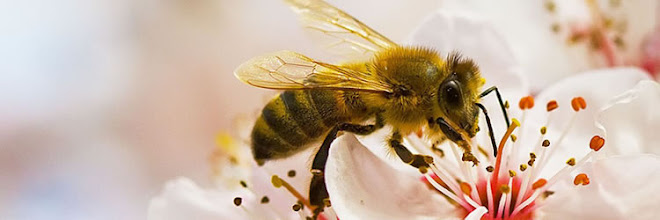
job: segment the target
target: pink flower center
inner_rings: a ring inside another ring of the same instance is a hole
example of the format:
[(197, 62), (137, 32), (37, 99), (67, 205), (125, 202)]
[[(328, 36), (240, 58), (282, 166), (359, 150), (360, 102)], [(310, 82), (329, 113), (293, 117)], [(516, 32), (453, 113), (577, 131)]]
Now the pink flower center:
[[(443, 195), (460, 209), (465, 216), (483, 206), (487, 211), (481, 219), (532, 219), (540, 206), (548, 196), (555, 193), (548, 189), (559, 181), (565, 179), (572, 179), (575, 186), (586, 185), (590, 183), (588, 175), (583, 173), (572, 176), (572, 172), (584, 164), (598, 151), (604, 146), (604, 139), (599, 136), (593, 136), (588, 146), (592, 150), (579, 160), (572, 158), (567, 158), (565, 167), (553, 174), (547, 179), (539, 176), (548, 163), (550, 156), (555, 152), (570, 129), (577, 114), (586, 108), (586, 101), (581, 97), (576, 97), (571, 102), (571, 106), (575, 113), (560, 135), (554, 140), (555, 144), (551, 145), (549, 140), (545, 138), (548, 123), (540, 129), (540, 135), (536, 144), (529, 152), (529, 157), (521, 158), (519, 153), (520, 149), (514, 131), (522, 124), (515, 119), (502, 138), (499, 144), (497, 158), (487, 153), (485, 148), (470, 146), (475, 151), (479, 152), (480, 163), (463, 162), (459, 155), (460, 148), (450, 142), (451, 150), (456, 158), (450, 161), (450, 158), (444, 158), (444, 151), (435, 146), (431, 147), (437, 152), (443, 152), (437, 155), (442, 158), (431, 164), (428, 169), (420, 169), (424, 176), (423, 180)], [(526, 118), (525, 110), (533, 108), (534, 104), (534, 98), (529, 96), (521, 99), (519, 106), (523, 111), (523, 120)], [(546, 108), (549, 116), (559, 106), (554, 100), (547, 103)], [(409, 140), (420, 151), (420, 140)]]

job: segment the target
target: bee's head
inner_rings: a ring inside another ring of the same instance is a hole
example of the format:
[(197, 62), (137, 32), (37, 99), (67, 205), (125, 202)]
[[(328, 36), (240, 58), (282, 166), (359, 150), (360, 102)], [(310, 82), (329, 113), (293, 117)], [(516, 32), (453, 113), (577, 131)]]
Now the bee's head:
[(478, 129), (478, 118), (479, 108), (474, 104), (478, 102), (481, 88), (484, 83), (484, 79), (480, 77), (479, 69), (472, 60), (462, 58), (456, 52), (448, 55), (446, 69), (448, 75), (439, 85), (437, 98), (438, 104), (444, 116), (439, 118), (435, 119), (446, 137), (455, 142), (460, 141), (463, 139), (459, 134), (464, 132), (470, 137), (474, 137)]

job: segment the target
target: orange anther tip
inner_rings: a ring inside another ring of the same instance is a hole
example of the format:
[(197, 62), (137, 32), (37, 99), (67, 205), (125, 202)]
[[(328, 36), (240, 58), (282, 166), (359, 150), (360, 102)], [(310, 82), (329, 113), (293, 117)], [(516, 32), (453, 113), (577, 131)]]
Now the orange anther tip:
[(533, 108), (534, 104), (534, 98), (531, 96), (526, 96), (522, 98), (521, 98), (519, 102), (519, 108), (523, 110), (528, 109), (529, 109)]
[(591, 182), (590, 181), (587, 175), (583, 173), (581, 173), (577, 175), (574, 180), (574, 185), (587, 185)]
[(557, 108), (558, 108), (558, 104), (556, 100), (552, 100), (548, 102), (546, 108), (548, 112), (552, 111)]
[(605, 140), (601, 137), (597, 135), (593, 137), (592, 138), (590, 142), (590, 149), (594, 150), (595, 151), (599, 151), (604, 145)]
[(461, 182), (460, 185), (461, 190), (464, 194), (469, 195), (471, 194), (471, 188), (469, 184), (465, 182)]
[(534, 190), (538, 189), (546, 185), (547, 184), (547, 180), (542, 178), (533, 183), (532, 188)]
[(587, 105), (586, 106), (586, 102), (583, 97), (577, 97), (578, 104), (579, 104), (581, 109), (586, 109)]
[(576, 98), (573, 98), (571, 101), (571, 106), (574, 111), (578, 112), (580, 109), (579, 103), (578, 102)]
[(579, 111), (581, 109), (586, 109), (586, 101), (581, 97), (576, 97), (571, 100), (571, 105), (574, 111)]

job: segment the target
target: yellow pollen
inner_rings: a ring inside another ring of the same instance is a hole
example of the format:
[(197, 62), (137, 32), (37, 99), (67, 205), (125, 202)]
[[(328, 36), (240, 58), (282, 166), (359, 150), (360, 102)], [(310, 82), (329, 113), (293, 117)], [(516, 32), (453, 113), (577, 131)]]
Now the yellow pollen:
[(504, 105), (506, 109), (509, 109), (510, 106), (508, 100), (507, 101), (506, 100)]
[(501, 185), (500, 188), (500, 192), (504, 193), (505, 194), (509, 193), (511, 189), (510, 188), (508, 185)]
[(577, 163), (576, 162), (575, 158), (571, 158), (566, 162), (569, 166), (573, 166)]
[(548, 102), (546, 106), (546, 110), (549, 112), (550, 112), (556, 109), (557, 107), (558, 109), (558, 104), (556, 100), (552, 100)]
[(425, 174), (429, 171), (428, 170), (426, 166), (420, 166), (418, 169), (420, 173)]
[(545, 135), (547, 131), (547, 129), (544, 125), (543, 127), (541, 127), (540, 131), (542, 135)]
[(547, 184), (547, 180), (542, 178), (538, 180), (532, 184), (532, 189), (535, 190), (540, 188), (546, 185)]
[(511, 138), (514, 143), (517, 139), (517, 136), (516, 136), (512, 134), (511, 137)]
[(532, 152), (531, 154), (530, 152), (530, 158), (533, 159), (537, 158), (536, 154)]
[(595, 150), (593, 151), (598, 151), (604, 146), (605, 140), (601, 137), (597, 135), (593, 137), (592, 138), (590, 142), (590, 149)]
[(520, 126), (520, 122), (515, 118), (512, 118), (512, 125), (515, 127), (513, 128), (518, 127)]
[(528, 166), (526, 165), (528, 164), (520, 164), (520, 170), (521, 172), (526, 170)]
[(512, 177), (516, 176), (516, 172), (513, 170), (509, 170), (509, 176)]
[(588, 177), (585, 173), (581, 173), (577, 175), (574, 180), (574, 185), (587, 185), (591, 182), (590, 181)]

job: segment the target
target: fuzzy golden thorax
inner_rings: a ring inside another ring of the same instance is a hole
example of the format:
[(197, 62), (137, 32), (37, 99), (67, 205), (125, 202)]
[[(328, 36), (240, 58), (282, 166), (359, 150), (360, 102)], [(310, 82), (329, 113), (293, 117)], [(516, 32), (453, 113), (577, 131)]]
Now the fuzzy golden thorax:
[[(471, 60), (462, 58), (456, 53), (450, 54), (445, 61), (437, 52), (431, 49), (420, 47), (397, 47), (380, 53), (374, 58), (368, 68), (372, 74), (376, 74), (385, 82), (392, 86), (393, 93), (377, 98), (370, 98), (369, 103), (380, 109), (386, 122), (404, 133), (416, 131), (426, 123), (441, 117), (457, 126), (471, 137), (476, 133), (478, 110), (474, 103), (478, 101), (481, 87), (484, 83), (475, 64)], [(442, 132), (435, 127), (431, 132)]]

